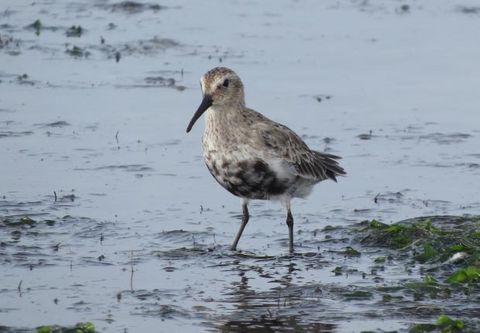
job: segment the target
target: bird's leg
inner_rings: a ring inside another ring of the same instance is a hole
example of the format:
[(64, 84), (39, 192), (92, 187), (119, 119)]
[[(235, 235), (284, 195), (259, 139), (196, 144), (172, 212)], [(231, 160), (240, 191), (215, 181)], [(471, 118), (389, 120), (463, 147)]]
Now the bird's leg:
[(289, 231), (289, 252), (291, 256), (294, 252), (294, 248), (293, 233), (294, 220), (293, 217), (291, 213), (290, 207), (288, 207), (287, 214), (286, 223), (288, 227)]
[(242, 222), (239, 230), (231, 247), (231, 251), (235, 251), (238, 243), (245, 228), (249, 220), (248, 203), (246, 200), (242, 200), (242, 209), (243, 213), (242, 218)]

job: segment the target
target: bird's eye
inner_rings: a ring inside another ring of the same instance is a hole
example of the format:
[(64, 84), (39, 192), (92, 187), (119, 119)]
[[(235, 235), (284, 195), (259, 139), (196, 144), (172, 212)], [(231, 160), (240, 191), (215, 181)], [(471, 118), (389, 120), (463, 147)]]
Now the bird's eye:
[(224, 88), (225, 87), (228, 87), (229, 85), (229, 80), (227, 79), (225, 79), (223, 83)]

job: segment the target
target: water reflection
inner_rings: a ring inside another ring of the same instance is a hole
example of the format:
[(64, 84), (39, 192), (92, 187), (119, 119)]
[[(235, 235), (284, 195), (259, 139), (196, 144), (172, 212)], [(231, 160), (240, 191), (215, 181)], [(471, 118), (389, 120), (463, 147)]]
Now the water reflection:
[[(243, 332), (265, 333), (274, 332), (332, 332), (336, 329), (336, 324), (315, 321), (315, 316), (308, 315), (309, 310), (303, 310), (305, 292), (303, 288), (292, 283), (294, 279), (294, 272), (301, 270), (295, 262), (295, 258), (282, 258), (277, 261), (257, 262), (248, 267), (244, 265), (237, 263), (234, 268), (238, 273), (238, 280), (230, 284), (227, 301), (234, 305), (235, 310), (223, 317), (221, 325), (215, 326), (220, 332), (226, 332), (230, 333)], [(275, 283), (275, 286), (266, 291), (257, 291), (254, 286), (256, 278), (248, 277), (248, 273), (255, 272), (263, 274), (273, 268), (274, 273), (268, 283)], [(321, 304), (319, 301), (316, 306), (319, 312)], [(320, 289), (316, 289), (321, 293)]]

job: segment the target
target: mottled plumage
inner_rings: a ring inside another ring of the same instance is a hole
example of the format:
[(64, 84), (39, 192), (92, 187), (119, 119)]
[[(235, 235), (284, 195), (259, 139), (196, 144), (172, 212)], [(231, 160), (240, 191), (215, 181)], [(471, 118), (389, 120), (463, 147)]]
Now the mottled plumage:
[(217, 182), (230, 192), (242, 199), (243, 214), (242, 225), (232, 246), (234, 250), (249, 219), (248, 208), (248, 199), (276, 199), (282, 201), (287, 209), (287, 224), (289, 228), (289, 249), (293, 253), (293, 219), (290, 209), (290, 200), (295, 197), (306, 197), (316, 183), (328, 179), (336, 181), (336, 176), (346, 173), (337, 163), (338, 156), (310, 150), (300, 137), (287, 127), (277, 123), (257, 112), (245, 106), (243, 85), (240, 79), (232, 70), (222, 67), (216, 67), (201, 77), (201, 86), (204, 97), (201, 104), (187, 128), (188, 133), (197, 119), (204, 113), (206, 126), (203, 138), (203, 154), (207, 167)]

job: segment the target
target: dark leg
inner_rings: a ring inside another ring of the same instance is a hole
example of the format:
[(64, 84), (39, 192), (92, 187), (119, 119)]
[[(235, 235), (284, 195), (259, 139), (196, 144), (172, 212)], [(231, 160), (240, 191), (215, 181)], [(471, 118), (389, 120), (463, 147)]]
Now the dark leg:
[(243, 209), (242, 223), (239, 230), (231, 247), (231, 250), (235, 251), (237, 247), (237, 245), (246, 226), (249, 220), (249, 216), (248, 207), (247, 208), (248, 202), (246, 201), (242, 201), (242, 211)]
[(289, 207), (287, 211), (287, 216), (286, 223), (288, 227), (289, 231), (289, 252), (291, 256), (294, 252), (293, 233), (294, 220)]

